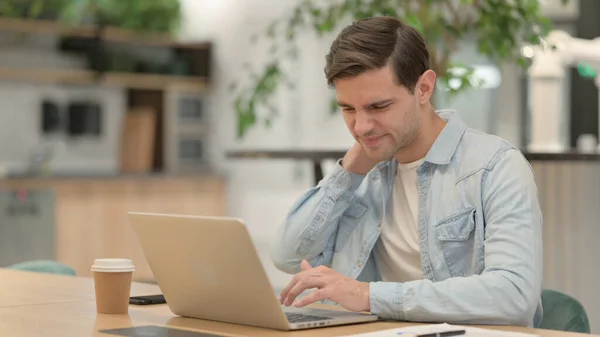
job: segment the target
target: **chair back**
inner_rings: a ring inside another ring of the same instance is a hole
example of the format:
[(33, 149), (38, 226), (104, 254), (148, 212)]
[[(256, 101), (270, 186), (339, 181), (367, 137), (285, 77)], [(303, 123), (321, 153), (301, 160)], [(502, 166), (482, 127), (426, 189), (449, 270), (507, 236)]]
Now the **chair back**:
[(539, 328), (553, 330), (566, 331), (584, 333), (590, 333), (590, 326), (587, 314), (582, 304), (574, 298), (568, 295), (558, 291), (547, 289), (542, 290), (542, 297), (543, 317)]
[(47, 260), (33, 260), (14, 264), (6, 268), (10, 269), (27, 271), (45, 273), (76, 276), (75, 270), (69, 266), (63, 263), (57, 261)]

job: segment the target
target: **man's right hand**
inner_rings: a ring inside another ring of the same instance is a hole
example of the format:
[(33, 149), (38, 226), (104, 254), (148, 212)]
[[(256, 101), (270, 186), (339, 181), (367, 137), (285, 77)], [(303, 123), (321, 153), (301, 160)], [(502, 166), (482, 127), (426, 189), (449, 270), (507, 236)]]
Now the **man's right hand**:
[(356, 174), (365, 175), (379, 162), (375, 160), (368, 157), (361, 145), (357, 142), (355, 142), (354, 146), (348, 151), (342, 160), (342, 166), (345, 170)]

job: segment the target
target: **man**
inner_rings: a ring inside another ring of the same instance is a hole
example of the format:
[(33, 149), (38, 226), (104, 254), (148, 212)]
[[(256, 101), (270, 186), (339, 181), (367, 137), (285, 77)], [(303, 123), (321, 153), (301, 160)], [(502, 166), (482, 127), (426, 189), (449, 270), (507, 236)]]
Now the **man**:
[[(334, 302), (352, 311), (370, 311), (384, 319), (471, 324), (499, 324), (537, 327), (541, 319), (542, 257), (542, 217), (532, 170), (520, 151), (501, 138), (468, 128), (456, 113), (435, 110), (430, 103), (437, 75), (429, 68), (429, 55), (424, 41), (415, 29), (389, 17), (376, 17), (357, 22), (344, 29), (331, 46), (325, 70), (328, 83), (335, 88), (345, 123), (357, 142), (317, 186), (308, 190), (293, 206), (285, 222), (278, 229), (272, 254), (273, 261), (280, 270), (296, 274), (281, 294), (281, 304), (303, 306), (319, 301)], [(316, 290), (303, 297), (297, 296), (309, 289)]]

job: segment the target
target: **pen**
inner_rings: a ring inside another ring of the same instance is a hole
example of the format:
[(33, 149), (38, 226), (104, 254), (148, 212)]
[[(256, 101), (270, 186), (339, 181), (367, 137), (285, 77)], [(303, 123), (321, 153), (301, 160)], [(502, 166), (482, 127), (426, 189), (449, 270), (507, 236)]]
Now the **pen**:
[[(409, 333), (407, 334), (416, 337), (444, 337), (457, 336), (466, 334), (466, 330), (452, 330), (454, 331), (438, 332), (434, 333), (418, 334), (413, 334)], [(399, 335), (406, 334), (401, 332), (397, 334)]]

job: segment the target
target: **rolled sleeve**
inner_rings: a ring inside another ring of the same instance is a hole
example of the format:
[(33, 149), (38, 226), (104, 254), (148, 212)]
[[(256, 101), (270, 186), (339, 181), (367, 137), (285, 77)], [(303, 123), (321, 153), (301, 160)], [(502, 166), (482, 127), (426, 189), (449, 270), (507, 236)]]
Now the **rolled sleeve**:
[(333, 198), (338, 197), (343, 193), (349, 191), (355, 191), (360, 186), (366, 176), (350, 172), (344, 169), (341, 164), (342, 159), (339, 159), (336, 163), (331, 173), (327, 175), (324, 179), (319, 182), (319, 186), (327, 189), (330, 193)]
[(385, 319), (401, 321), (405, 318), (403, 309), (404, 305), (403, 298), (403, 283), (387, 282), (371, 282), (369, 287), (370, 297), (370, 312), (378, 316), (382, 319)]

